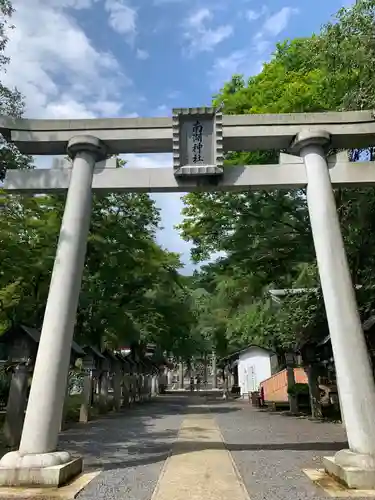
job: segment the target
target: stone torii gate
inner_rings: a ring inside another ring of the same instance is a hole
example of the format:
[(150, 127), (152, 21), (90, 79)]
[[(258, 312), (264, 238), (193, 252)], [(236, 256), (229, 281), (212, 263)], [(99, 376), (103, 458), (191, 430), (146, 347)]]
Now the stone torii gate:
[[(73, 460), (68, 452), (57, 452), (58, 435), (64, 400), (70, 352), (85, 256), (87, 235), (89, 230), (92, 192), (175, 192), (288, 188), (307, 187), (307, 200), (315, 248), (334, 355), (338, 383), (350, 450), (343, 450), (325, 460), (326, 471), (338, 476), (352, 488), (375, 488), (375, 386), (355, 298), (335, 204), (332, 186), (362, 187), (375, 185), (375, 165), (371, 162), (349, 163), (346, 152), (326, 158), (327, 147), (341, 149), (368, 147), (375, 143), (375, 120), (372, 111), (303, 114), (223, 116), (212, 108), (176, 109), (172, 118), (99, 119), (95, 120), (36, 120), (0, 118), (0, 132), (24, 153), (34, 155), (69, 155), (73, 163), (62, 160), (51, 170), (7, 171), (4, 188), (11, 193), (42, 193), (68, 191), (30, 395), (19, 450), (5, 455), (0, 462), (0, 484), (17, 485), (60, 484), (82, 470), (82, 460)], [(110, 156), (122, 153), (157, 153), (173, 152), (173, 168), (149, 169), (115, 169), (116, 161)], [(281, 154), (277, 165), (223, 167), (223, 151), (272, 150), (289, 151)]]

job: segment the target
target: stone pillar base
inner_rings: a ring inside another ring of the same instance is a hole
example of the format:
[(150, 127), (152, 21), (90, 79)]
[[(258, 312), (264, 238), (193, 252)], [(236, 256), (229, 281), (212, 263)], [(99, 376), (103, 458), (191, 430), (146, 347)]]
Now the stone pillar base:
[(323, 465), (326, 473), (332, 476), (337, 480), (342, 483), (350, 489), (369, 490), (375, 490), (375, 465), (370, 462), (373, 462), (373, 458), (368, 456), (354, 453), (347, 450), (343, 450), (338, 452), (335, 457), (323, 457)]
[(24, 466), (19, 467), (15, 466), (0, 466), (0, 487), (43, 487), (50, 488), (63, 486), (82, 473), (83, 467), (83, 462), (82, 458), (75, 458), (65, 463), (43, 467), (44, 466), (35, 467), (30, 460), (30, 467)]

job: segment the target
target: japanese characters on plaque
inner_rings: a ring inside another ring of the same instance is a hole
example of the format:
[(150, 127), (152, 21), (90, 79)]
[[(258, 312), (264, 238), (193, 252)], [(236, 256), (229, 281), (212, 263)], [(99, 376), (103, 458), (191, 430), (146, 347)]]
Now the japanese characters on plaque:
[(202, 174), (222, 174), (223, 153), (222, 114), (211, 108), (180, 108), (173, 110), (172, 126), (173, 140), (173, 163), (175, 170), (175, 175)]
[(215, 148), (216, 142), (214, 132), (214, 120), (210, 117), (189, 115), (181, 119), (180, 138), (180, 160), (183, 165), (201, 166), (206, 165), (215, 164)]
[(203, 154), (204, 156), (203, 147), (203, 126), (200, 120), (196, 120), (192, 127), (192, 164), (200, 164), (204, 163)]

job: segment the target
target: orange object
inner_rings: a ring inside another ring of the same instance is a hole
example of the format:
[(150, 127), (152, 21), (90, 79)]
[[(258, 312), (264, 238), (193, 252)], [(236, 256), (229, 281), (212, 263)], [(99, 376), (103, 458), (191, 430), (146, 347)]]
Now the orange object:
[[(287, 383), (287, 371), (288, 370), (284, 369), (264, 381), (260, 385), (260, 390), (263, 391), (264, 396), (263, 399), (265, 401), (280, 402), (288, 402)], [(294, 368), (294, 375), (296, 383), (308, 383), (307, 376), (303, 368)]]

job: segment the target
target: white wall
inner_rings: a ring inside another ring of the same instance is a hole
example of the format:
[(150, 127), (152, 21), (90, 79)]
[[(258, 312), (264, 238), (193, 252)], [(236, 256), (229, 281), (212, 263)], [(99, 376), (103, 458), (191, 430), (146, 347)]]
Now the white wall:
[(270, 353), (267, 351), (257, 347), (253, 347), (239, 355), (238, 372), (239, 384), (241, 391), (241, 395), (246, 395), (252, 391), (257, 391), (259, 388), (259, 384), (271, 376), (271, 370)]

